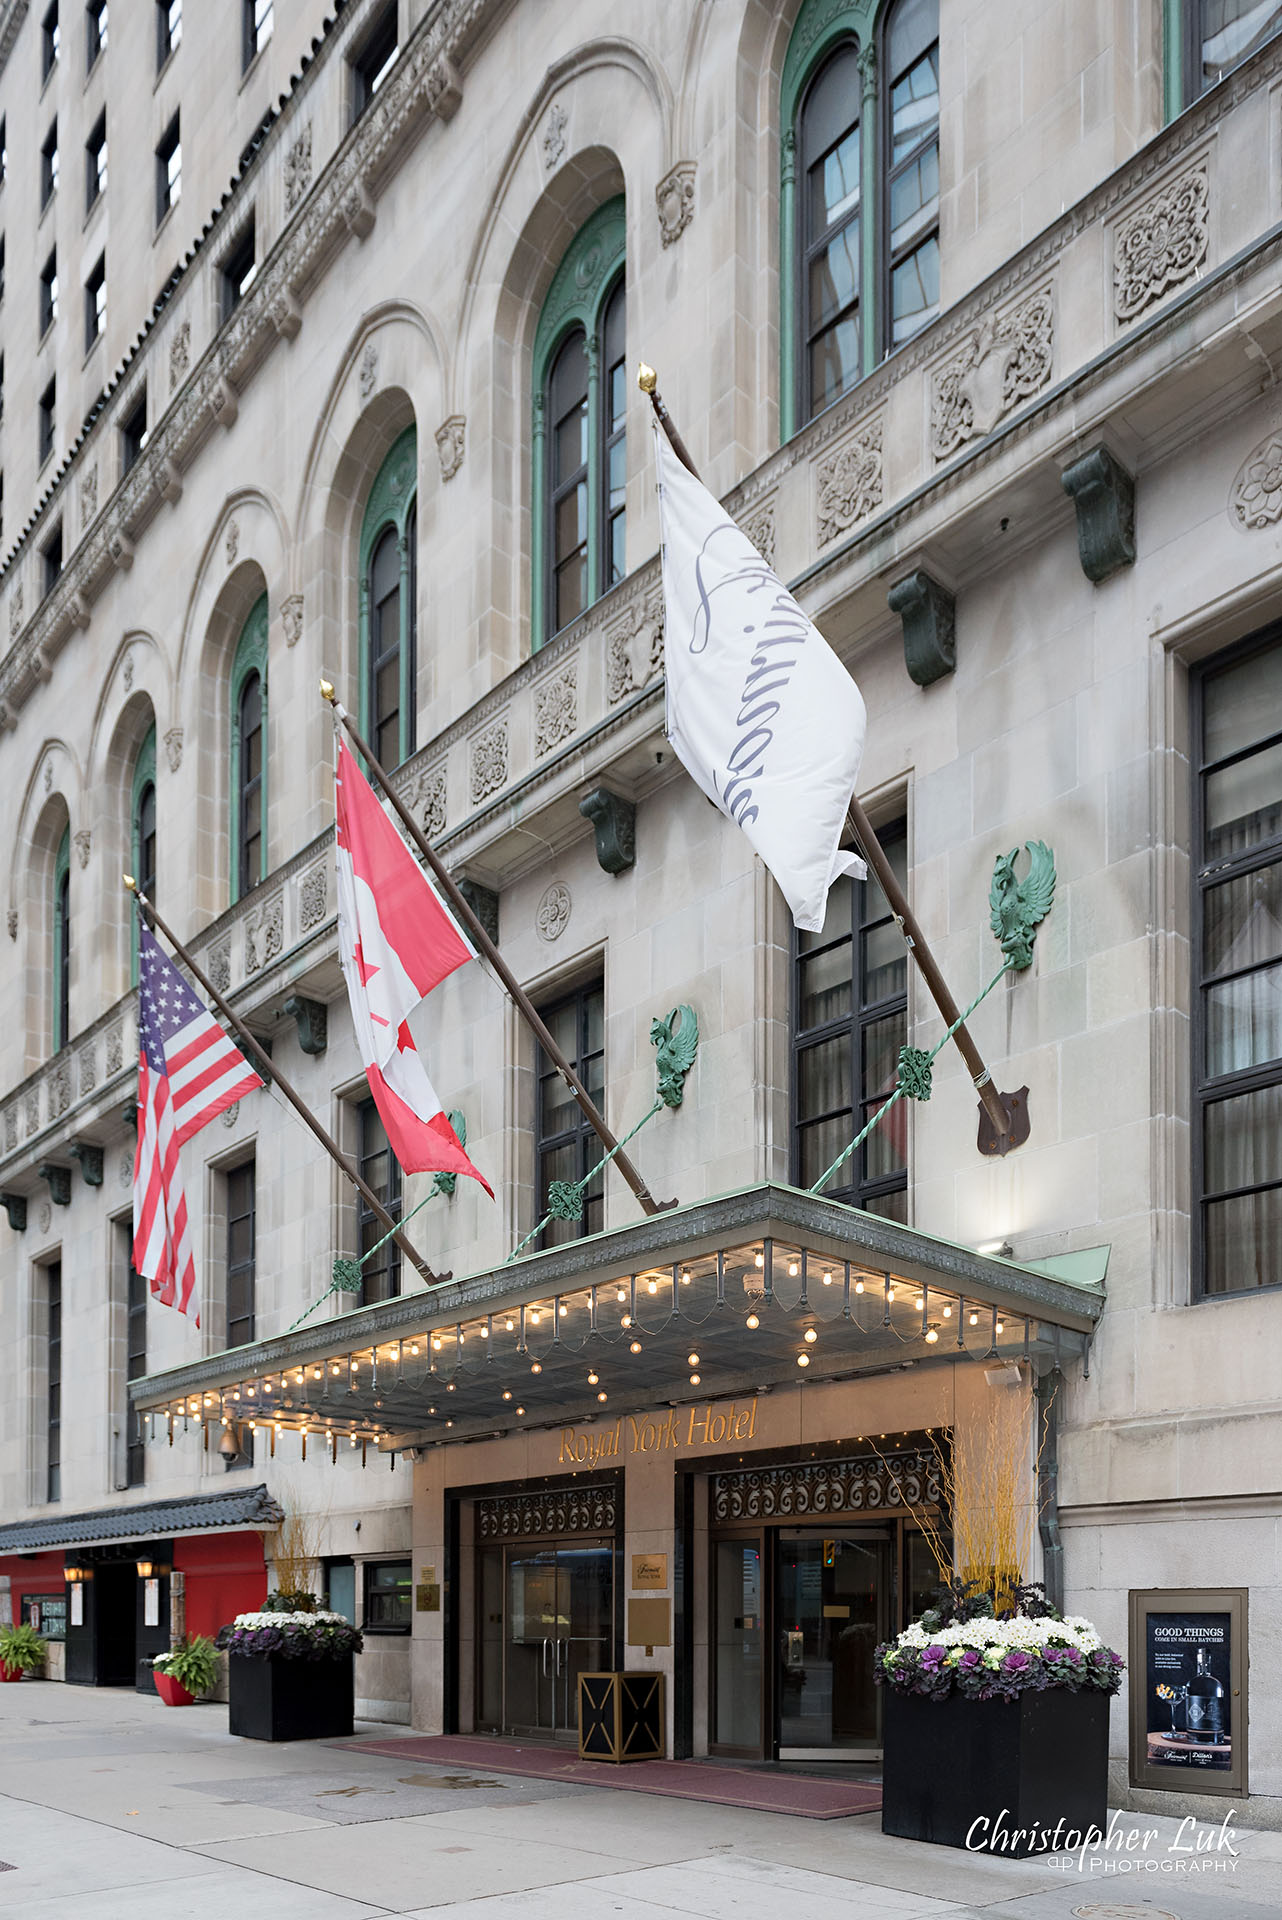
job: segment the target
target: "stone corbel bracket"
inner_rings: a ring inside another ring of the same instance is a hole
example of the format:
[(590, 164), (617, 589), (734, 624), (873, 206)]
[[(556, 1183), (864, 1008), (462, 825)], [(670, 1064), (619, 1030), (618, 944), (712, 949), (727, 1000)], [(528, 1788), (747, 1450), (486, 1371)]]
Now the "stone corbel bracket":
[(89, 1187), (101, 1187), (103, 1183), (103, 1148), (91, 1144), (74, 1141), (67, 1149), (69, 1155), (79, 1163), (83, 1180)]
[(1135, 480), (1106, 447), (1101, 444), (1070, 464), (1061, 474), (1061, 484), (1075, 506), (1079, 557), (1085, 576), (1097, 585), (1135, 560)]
[(497, 892), (469, 878), (460, 878), (457, 882), (460, 892), (492, 941), (497, 945), (499, 934), (499, 896)]
[(300, 1050), (305, 1054), (315, 1056), (324, 1053), (327, 1047), (327, 1008), (324, 1003), (296, 994), (284, 1000), (283, 1013), (295, 1022)]
[(593, 824), (597, 862), (604, 871), (617, 876), (635, 865), (635, 804), (608, 789), (603, 787), (595, 789), (583, 798), (579, 806), (579, 812)]
[(889, 609), (901, 618), (905, 665), (910, 678), (923, 688), (952, 672), (955, 666), (955, 599), (951, 592), (924, 570), (917, 570), (892, 585), (887, 596)]
[(47, 1182), (51, 1198), (55, 1205), (66, 1207), (70, 1205), (71, 1197), (71, 1169), (52, 1163), (44, 1163), (37, 1168), (37, 1176)]
[(4, 1207), (10, 1228), (16, 1232), (26, 1231), (28, 1205), (27, 1196), (22, 1194), (7, 1192), (0, 1195), (0, 1203)]

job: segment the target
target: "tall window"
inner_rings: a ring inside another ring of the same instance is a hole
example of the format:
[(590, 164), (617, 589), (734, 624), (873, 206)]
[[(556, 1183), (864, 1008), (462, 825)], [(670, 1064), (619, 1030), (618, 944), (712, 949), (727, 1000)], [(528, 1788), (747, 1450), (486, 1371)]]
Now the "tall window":
[(243, 43), (242, 50), (242, 65), (246, 69), (270, 40), (273, 26), (273, 0), (242, 0)]
[(265, 877), (267, 869), (266, 812), (267, 685), (268, 601), (264, 594), (250, 613), (237, 644), (231, 679), (231, 784), (232, 806), (231, 837), (231, 897), (237, 900)]
[(359, 118), (383, 84), (396, 60), (398, 52), (397, 0), (391, 0), (391, 4), (384, 7), (351, 60), (352, 88), (352, 118)]
[(255, 1334), (256, 1162), (250, 1159), (227, 1174), (227, 1247), (226, 1288), (227, 1313), (226, 1346), (231, 1348), (252, 1343)]
[(557, 269), (541, 313), (535, 338), (533, 451), (535, 528), (532, 628), (535, 647), (556, 633), (623, 576), (626, 566), (626, 477), (625, 204), (621, 197), (600, 208), (581, 229)]
[[(156, 900), (157, 868), (156, 747), (155, 725), (148, 731), (138, 752), (132, 781), (130, 818), (131, 870), (137, 878), (140, 889), (152, 900)], [(137, 980), (138, 915), (130, 915), (132, 945), (131, 962), (131, 979)]]
[(175, 114), (155, 152), (156, 220), (157, 227), (179, 198), (181, 189), (181, 153), (180, 116)]
[(51, 0), (42, 17), (41, 40), (41, 69), (42, 81), (47, 80), (57, 62), (60, 50), (60, 29), (58, 0)]
[(96, 121), (86, 144), (86, 210), (92, 209), (105, 190), (107, 182), (107, 164), (108, 160), (106, 115), (105, 108)]
[(1181, 57), (1185, 71), (1184, 102), (1193, 100), (1282, 30), (1282, 6), (1267, 0), (1168, 0), (1168, 10), (1183, 11), (1183, 34), (1176, 28), (1171, 37), (1175, 44), (1171, 51)]
[(70, 974), (71, 952), (70, 861), (70, 827), (63, 832), (55, 860), (53, 902), (53, 986), (53, 1051), (57, 1051), (66, 1045), (70, 1035)]
[(1265, 644), (1250, 643), (1202, 669), (1195, 678), (1194, 721), (1198, 770), (1194, 811), (1197, 1002), (1195, 1016), (1195, 1265), (1203, 1295), (1216, 1295), (1282, 1285), (1282, 638), (1275, 632)]
[(47, 1433), (47, 1471), (46, 1500), (53, 1502), (61, 1499), (61, 1385), (62, 1309), (61, 1260), (50, 1263), (44, 1270), (46, 1312)]
[(416, 741), (417, 459), (416, 429), (411, 426), (395, 442), (375, 480), (365, 512), (360, 540), (362, 677), (361, 692), (363, 727), (382, 766), (392, 768), (413, 753)]
[[(360, 1172), (393, 1219), (399, 1223), (402, 1211), (402, 1170), (392, 1151), (373, 1099), (363, 1102), (357, 1110), (359, 1165)], [(364, 1306), (396, 1297), (401, 1289), (401, 1252), (395, 1242), (390, 1240), (361, 1268), (362, 1286), (357, 1305)], [(387, 1230), (362, 1197), (358, 1194), (358, 1232), (360, 1253), (364, 1255), (383, 1238)]]
[(182, 0), (156, 0), (157, 56), (157, 72), (161, 69), (180, 43), (182, 32)]
[[(556, 1068), (540, 1045), (537, 1062), (536, 1165), (537, 1218), (546, 1214), (549, 1186), (553, 1180), (575, 1183), (583, 1179), (601, 1157), (599, 1139), (583, 1116)], [(547, 1028), (600, 1109), (604, 1106), (604, 989), (598, 979), (541, 1012)], [(582, 1222), (552, 1219), (539, 1244), (550, 1246), (600, 1231), (603, 1225), (603, 1182), (599, 1172), (589, 1186)]]
[(41, 185), (40, 200), (42, 210), (49, 202), (57, 188), (59, 176), (59, 157), (57, 124), (56, 119), (49, 130), (41, 149)]
[(43, 464), (53, 451), (56, 426), (56, 378), (50, 380), (40, 397), (38, 405), (38, 463)]
[(105, 331), (107, 308), (105, 253), (99, 257), (85, 284), (85, 347), (87, 352)]
[(108, 0), (90, 0), (85, 9), (86, 21), (86, 71), (91, 71), (101, 53), (105, 50), (108, 40)]
[[(144, 1376), (147, 1370), (146, 1321), (147, 1313), (148, 1281), (135, 1271), (131, 1259), (128, 1274), (126, 1329), (126, 1379), (131, 1382)], [(126, 1485), (130, 1487), (145, 1484), (145, 1445), (142, 1433), (140, 1416), (131, 1411), (127, 1414), (128, 1426)]]
[[(824, 926), (818, 933), (796, 935), (793, 1001), (793, 1178), (798, 1187), (811, 1188), (894, 1089), (899, 1050), (906, 1043), (907, 961), (905, 944), (879, 885), (871, 875), (863, 884), (840, 878), (830, 890)], [(901, 1101), (825, 1187), (824, 1194), (903, 1223), (907, 1218), (906, 1106)], [(906, 825), (901, 820), (878, 834), (901, 885), (906, 876)]]
[(874, 0), (805, 0), (788, 47), (782, 83), (782, 256), (796, 276), (792, 294), (781, 301), (783, 431), (785, 438), (869, 374), (884, 355), (905, 342), (936, 316), (939, 306), (939, 211), (938, 0), (900, 0), (879, 9)]
[(220, 305), (221, 317), (224, 322), (231, 316), (254, 280), (257, 270), (255, 251), (255, 223), (252, 213), (249, 221), (237, 238), (223, 262), (220, 273)]
[(42, 337), (57, 319), (59, 294), (56, 250), (49, 255), (41, 272), (39, 298), (39, 332)]
[(145, 382), (120, 425), (122, 474), (128, 472), (140, 456), (148, 441), (147, 391)]

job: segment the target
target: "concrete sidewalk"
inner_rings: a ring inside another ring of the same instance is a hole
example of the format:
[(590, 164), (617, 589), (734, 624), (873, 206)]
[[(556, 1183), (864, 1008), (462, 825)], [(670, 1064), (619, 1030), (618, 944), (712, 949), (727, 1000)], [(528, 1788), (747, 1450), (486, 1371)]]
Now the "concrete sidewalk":
[(709, 1920), (920, 1920), (1007, 1916), (1012, 1920), (1236, 1920), (1259, 1920), (1282, 1909), (1282, 1834), (1236, 1832), (1231, 1851), (1213, 1846), (1217, 1830), (1148, 1815), (1121, 1815), (1122, 1828), (1141, 1830), (1131, 1853), (1097, 1854), (1095, 1862), (1011, 1861), (887, 1839), (875, 1814), (824, 1822), (464, 1769), (445, 1771), (321, 1743), (272, 1746), (230, 1738), (225, 1706), (169, 1710), (157, 1698), (28, 1682), (0, 1688), (0, 1911), (36, 1920), (336, 1920), (391, 1914), (450, 1920), (667, 1920), (678, 1914)]

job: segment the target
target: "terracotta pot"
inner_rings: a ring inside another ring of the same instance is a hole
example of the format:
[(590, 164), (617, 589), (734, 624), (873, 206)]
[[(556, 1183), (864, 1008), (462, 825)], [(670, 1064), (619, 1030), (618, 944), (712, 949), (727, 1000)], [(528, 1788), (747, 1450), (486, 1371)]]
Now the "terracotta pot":
[(7, 1665), (0, 1660), (0, 1682), (13, 1682), (22, 1680), (24, 1676), (21, 1668)]
[(171, 1675), (157, 1670), (154, 1675), (156, 1689), (163, 1701), (170, 1706), (186, 1706), (194, 1703), (194, 1696)]

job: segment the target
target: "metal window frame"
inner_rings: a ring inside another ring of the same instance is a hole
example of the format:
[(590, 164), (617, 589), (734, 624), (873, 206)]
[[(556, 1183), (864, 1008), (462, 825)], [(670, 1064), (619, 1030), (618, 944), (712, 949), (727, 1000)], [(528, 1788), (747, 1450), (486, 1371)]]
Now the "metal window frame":
[[(877, 217), (878, 302), (878, 362), (908, 344), (932, 322), (925, 320), (915, 333), (897, 344), (893, 339), (893, 276), (895, 269), (932, 238), (940, 242), (940, 207), (937, 203), (935, 223), (894, 254), (891, 243), (891, 200), (894, 181), (921, 156), (929, 142), (922, 140), (901, 161), (892, 164), (891, 76), (885, 56), (889, 23), (896, 8), (888, 5), (879, 22), (878, 57), (878, 100), (880, 171)], [(934, 138), (942, 162), (941, 119), (937, 119)], [(941, 44), (938, 34), (917, 59), (924, 59)]]
[[(573, 1126), (546, 1137), (541, 1132), (541, 1085), (545, 1078), (558, 1076), (541, 1044), (536, 1044), (534, 1083), (534, 1176), (535, 1204), (541, 1217), (546, 1205), (545, 1157), (572, 1145), (575, 1150), (576, 1180), (584, 1180), (596, 1160), (597, 1135), (578, 1109)], [(587, 1064), (596, 1052), (587, 1048), (587, 1004), (592, 993), (601, 993), (603, 1030), (600, 1056), (604, 1064), (604, 973), (598, 971), (539, 1008), (545, 1022), (572, 1004), (575, 1009), (575, 1044), (570, 1063), (587, 1084)], [(589, 1231), (582, 1217), (572, 1238), (582, 1237)], [(537, 1245), (540, 1250), (549, 1244), (545, 1234), (540, 1234)], [(604, 1105), (603, 1094), (597, 1104)]]
[[(371, 1114), (377, 1115), (377, 1106), (371, 1097), (355, 1104), (357, 1164), (363, 1178), (375, 1190), (391, 1218), (399, 1225), (403, 1212), (403, 1173), (389, 1139), (377, 1152), (386, 1152), (389, 1165), (389, 1181), (386, 1189), (380, 1192), (370, 1177), (367, 1163), (375, 1156), (367, 1149), (366, 1128)], [(367, 1294), (363, 1268), (360, 1294), (351, 1303), (354, 1309), (400, 1297), (403, 1281), (403, 1263), (399, 1247), (391, 1240), (382, 1257), (389, 1279), (387, 1292), (376, 1301)], [(359, 1190), (356, 1195), (357, 1252), (361, 1250), (365, 1230), (371, 1223), (379, 1228), (380, 1235), (385, 1231)]]
[[(230, 1349), (238, 1345), (252, 1344), (255, 1338), (257, 1237), (257, 1186), (256, 1155), (252, 1154), (223, 1170), (226, 1182), (226, 1245), (227, 1249), (225, 1295), (226, 1346)], [(250, 1253), (246, 1261), (234, 1263), (231, 1256), (231, 1239), (233, 1222), (248, 1218), (250, 1225)], [(237, 1315), (233, 1321), (231, 1296), (233, 1272), (238, 1276), (248, 1273), (249, 1312)], [(247, 1211), (233, 1213), (233, 1180), (247, 1172), (249, 1176), (249, 1206)], [(232, 1325), (247, 1324), (248, 1332), (244, 1340), (238, 1341), (232, 1339)]]

